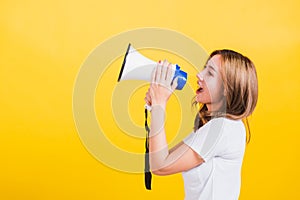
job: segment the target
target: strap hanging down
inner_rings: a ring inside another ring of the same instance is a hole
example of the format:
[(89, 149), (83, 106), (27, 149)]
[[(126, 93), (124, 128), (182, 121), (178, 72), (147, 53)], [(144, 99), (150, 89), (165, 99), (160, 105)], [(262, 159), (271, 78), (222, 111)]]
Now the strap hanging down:
[(152, 175), (150, 171), (149, 154), (149, 135), (150, 129), (147, 122), (148, 115), (148, 111), (146, 107), (145, 110), (145, 124), (146, 136), (145, 149), (146, 147), (145, 156), (145, 166), (144, 170), (145, 182), (146, 189), (151, 190), (151, 185)]

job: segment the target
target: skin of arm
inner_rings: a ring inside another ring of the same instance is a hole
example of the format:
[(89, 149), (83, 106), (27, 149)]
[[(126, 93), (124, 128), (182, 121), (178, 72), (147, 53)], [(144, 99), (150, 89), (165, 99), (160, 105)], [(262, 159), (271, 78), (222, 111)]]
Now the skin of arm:
[(160, 175), (168, 175), (186, 171), (195, 167), (203, 163), (204, 161), (201, 156), (188, 146), (182, 142), (178, 144), (169, 151), (166, 138), (165, 127), (165, 118), (166, 108), (167, 102), (170, 97), (177, 86), (177, 81), (176, 77), (171, 86), (171, 83), (175, 73), (170, 64), (166, 60), (162, 63), (159, 62), (156, 68), (153, 73), (152, 78), (152, 82), (150, 87), (146, 95), (145, 100), (147, 104), (152, 106), (151, 115), (151, 122), (149, 140), (149, 149), (150, 167), (153, 174)]

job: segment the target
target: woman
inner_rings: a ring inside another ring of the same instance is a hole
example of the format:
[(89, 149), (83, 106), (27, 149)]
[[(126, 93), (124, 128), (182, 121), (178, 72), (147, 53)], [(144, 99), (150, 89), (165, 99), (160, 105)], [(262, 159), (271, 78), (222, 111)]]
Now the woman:
[(198, 88), (196, 92), (195, 102), (202, 105), (196, 118), (194, 131), (181, 142), (173, 148), (169, 150), (167, 145), (165, 129), (164, 129), (166, 105), (169, 99), (177, 85), (177, 80), (172, 80), (174, 72), (167, 61), (159, 62), (154, 72), (152, 83), (146, 95), (145, 100), (147, 104), (152, 106), (151, 115), (151, 123), (149, 143), (150, 161), (150, 166), (153, 173), (157, 175), (168, 175), (182, 172), (184, 180), (185, 194), (185, 199), (222, 200), (231, 200), (238, 199), (240, 191), (241, 177), (241, 168), (243, 159), (246, 140), (246, 130), (242, 121), (254, 111), (257, 101), (258, 94), (256, 70), (254, 64), (246, 57), (232, 50), (217, 50), (210, 55), (205, 67), (201, 72), (197, 74), (198, 83)]

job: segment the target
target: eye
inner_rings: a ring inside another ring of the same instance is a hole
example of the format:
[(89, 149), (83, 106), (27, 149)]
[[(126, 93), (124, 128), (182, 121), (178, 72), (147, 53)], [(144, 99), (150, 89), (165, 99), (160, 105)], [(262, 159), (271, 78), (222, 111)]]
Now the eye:
[(213, 76), (213, 73), (210, 71), (208, 71), (209, 76)]

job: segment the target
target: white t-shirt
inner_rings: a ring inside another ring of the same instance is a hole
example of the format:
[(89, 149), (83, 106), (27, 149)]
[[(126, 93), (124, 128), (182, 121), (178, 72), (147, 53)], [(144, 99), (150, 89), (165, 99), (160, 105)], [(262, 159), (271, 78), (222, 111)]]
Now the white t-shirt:
[(241, 168), (244, 155), (246, 138), (246, 131), (243, 122), (240, 120), (233, 120), (225, 118), (216, 118), (211, 120), (195, 132), (186, 137), (183, 141), (203, 158), (205, 162), (194, 168), (183, 173), (185, 193), (185, 200), (237, 200), (240, 194), (241, 176)]

